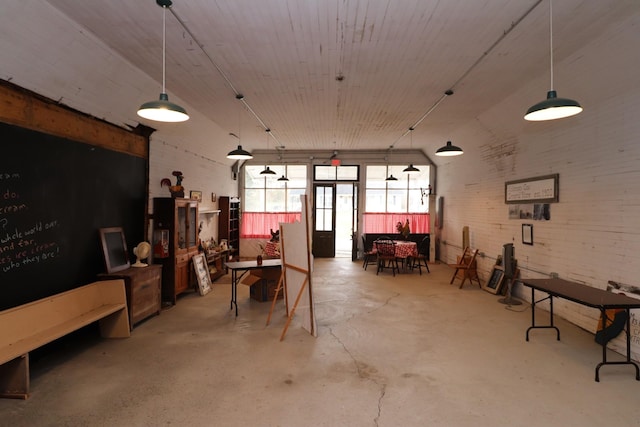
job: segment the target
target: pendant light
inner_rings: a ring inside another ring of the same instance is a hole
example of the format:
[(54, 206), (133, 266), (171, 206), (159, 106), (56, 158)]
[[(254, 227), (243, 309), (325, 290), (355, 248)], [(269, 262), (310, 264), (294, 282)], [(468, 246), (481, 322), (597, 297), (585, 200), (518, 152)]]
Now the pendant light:
[(440, 148), (436, 151), (435, 155), (440, 156), (455, 156), (462, 155), (463, 151), (460, 147), (452, 145), (451, 141), (447, 141), (446, 145)]
[(172, 5), (172, 0), (156, 0), (156, 3), (163, 8), (163, 46), (162, 51), (163, 55), (162, 60), (162, 92), (160, 93), (159, 100), (147, 102), (142, 105), (136, 113), (141, 117), (151, 120), (163, 122), (182, 122), (190, 119), (185, 109), (178, 105), (169, 101), (168, 96), (166, 92), (165, 85), (166, 28), (166, 9)]
[[(226, 157), (229, 159), (240, 160), (248, 160), (254, 158), (251, 154), (242, 148), (242, 145), (239, 144), (236, 149), (228, 153)], [(240, 135), (241, 121), (241, 111), (239, 111), (239, 116), (238, 121), (239, 125), (239, 129), (238, 133)], [(237, 100), (243, 100), (243, 94), (237, 94), (236, 97)], [(241, 142), (240, 136), (234, 134), (230, 132), (230, 135), (235, 137)]]
[(553, 88), (553, 49), (552, 0), (549, 0), (550, 41), (550, 55), (551, 87), (547, 94), (547, 99), (534, 105), (527, 110), (524, 119), (530, 121), (540, 121), (553, 120), (572, 116), (580, 113), (583, 109), (577, 101), (570, 99), (562, 98), (558, 98), (556, 92)]
[[(415, 173), (420, 171), (419, 169), (413, 166), (413, 164), (410, 164), (409, 166), (404, 169), (403, 168), (403, 172), (411, 174), (411, 173)], [(409, 129), (410, 139), (410, 147), (412, 150), (412, 133), (414, 129), (414, 127), (410, 127)]]
[[(260, 172), (260, 176), (261, 175), (268, 177), (274, 175), (276, 175), (276, 172), (275, 172), (269, 168), (268, 164), (264, 170)], [(268, 135), (270, 131), (270, 130), (268, 127), (265, 131), (267, 134), (267, 151), (268, 149), (269, 141), (269, 137)]]
[(284, 173), (281, 177), (277, 179), (277, 181), (284, 182), (288, 182), (289, 180), (286, 175), (286, 163), (284, 159), (284, 154), (279, 152), (281, 151), (279, 150), (284, 150), (285, 146), (276, 146), (276, 150), (278, 151), (280, 160), (282, 160), (282, 165)]
[[(389, 164), (391, 155), (391, 151), (393, 147), (393, 145), (391, 145), (388, 150), (388, 154), (386, 158), (387, 162), (387, 173), (389, 169)], [(384, 180), (387, 181), (397, 181), (398, 179), (391, 174), (389, 174), (389, 176)]]

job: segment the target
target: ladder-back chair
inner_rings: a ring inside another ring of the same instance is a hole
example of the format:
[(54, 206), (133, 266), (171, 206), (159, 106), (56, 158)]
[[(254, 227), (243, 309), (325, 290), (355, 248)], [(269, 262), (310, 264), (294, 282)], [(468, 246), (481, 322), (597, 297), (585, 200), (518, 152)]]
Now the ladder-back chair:
[(421, 276), (422, 273), (421, 268), (423, 265), (429, 274), (430, 272), (428, 265), (428, 255), (430, 250), (429, 246), (430, 246), (430, 236), (425, 236), (419, 244), (418, 247), (418, 256), (413, 257), (411, 267), (412, 269), (418, 267)]
[(397, 270), (399, 273), (398, 265), (395, 253), (395, 243), (391, 240), (375, 240), (374, 244), (376, 248), (377, 266), (377, 274), (385, 268), (391, 268), (393, 275), (394, 277)]
[(477, 268), (475, 260), (478, 253), (478, 249), (473, 249), (466, 247), (458, 263), (449, 265), (454, 268), (454, 272), (450, 282), (452, 284), (460, 272), (462, 281), (459, 287), (461, 289), (468, 278), (471, 283), (475, 280), (480, 288), (482, 287), (477, 273)]

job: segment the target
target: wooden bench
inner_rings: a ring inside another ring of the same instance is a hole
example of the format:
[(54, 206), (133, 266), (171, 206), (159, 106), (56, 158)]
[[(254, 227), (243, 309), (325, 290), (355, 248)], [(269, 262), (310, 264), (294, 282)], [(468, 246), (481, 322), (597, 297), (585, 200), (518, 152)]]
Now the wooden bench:
[(27, 399), (29, 394), (29, 352), (94, 322), (99, 320), (102, 337), (121, 338), (130, 336), (124, 279), (99, 281), (58, 294), (9, 309), (0, 312), (0, 397)]

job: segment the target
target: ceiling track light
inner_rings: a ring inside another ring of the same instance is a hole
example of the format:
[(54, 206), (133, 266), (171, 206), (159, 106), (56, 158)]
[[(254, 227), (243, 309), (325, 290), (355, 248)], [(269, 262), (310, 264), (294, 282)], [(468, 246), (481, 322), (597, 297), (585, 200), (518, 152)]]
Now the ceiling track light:
[(550, 68), (551, 84), (550, 89), (547, 93), (547, 98), (529, 108), (523, 118), (528, 121), (543, 121), (552, 120), (569, 117), (580, 113), (583, 109), (577, 101), (565, 98), (558, 98), (556, 92), (553, 87), (554, 86), (553, 77), (553, 22), (552, 17), (553, 13), (552, 4), (552, 0), (549, 0), (550, 56)]
[(460, 147), (452, 145), (452, 141), (447, 141), (446, 145), (440, 148), (436, 151), (435, 155), (444, 157), (451, 156), (456, 156), (461, 155), (464, 153), (462, 149)]
[(169, 101), (165, 88), (166, 48), (166, 9), (172, 5), (172, 0), (156, 0), (156, 2), (163, 10), (163, 26), (162, 69), (162, 91), (160, 94), (159, 99), (142, 104), (137, 112), (139, 116), (150, 120), (164, 122), (182, 122), (188, 120), (189, 116), (184, 108), (176, 104)]

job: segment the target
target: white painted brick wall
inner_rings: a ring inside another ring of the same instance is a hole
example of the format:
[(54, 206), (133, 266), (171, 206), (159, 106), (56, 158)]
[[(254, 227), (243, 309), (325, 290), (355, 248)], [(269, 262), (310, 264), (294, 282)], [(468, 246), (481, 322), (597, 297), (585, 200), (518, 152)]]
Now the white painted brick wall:
[[(504, 243), (513, 243), (522, 277), (539, 278), (556, 271), (563, 278), (605, 290), (608, 279), (640, 285), (637, 274), (640, 269), (640, 78), (637, 73), (640, 57), (628, 53), (637, 51), (637, 32), (630, 23), (596, 40), (566, 61), (575, 61), (577, 79), (563, 78), (558, 95), (577, 99), (586, 108), (582, 114), (573, 118), (543, 123), (528, 123), (521, 118), (528, 106), (542, 99), (547, 89), (532, 81), (538, 89), (532, 91), (531, 87), (513, 95), (479, 117), (476, 122), (463, 125), (451, 135), (452, 141), (466, 150), (462, 157), (446, 159), (438, 168), (438, 196), (443, 196), (445, 217), (442, 238), (449, 244), (441, 248), (443, 260), (452, 263), (461, 252), (463, 226), (470, 226), (470, 242), (488, 255), (478, 260), (481, 277), (485, 280)], [(510, 220), (504, 198), (505, 181), (552, 174), (559, 173), (559, 203), (551, 204), (551, 221)], [(554, 305), (555, 313), (589, 331), (595, 332), (599, 311), (559, 299)], [(533, 223), (534, 246), (523, 245), (521, 239), (521, 223)], [(530, 300), (530, 288), (515, 289), (516, 295)], [(540, 94), (540, 99), (527, 99), (531, 92)]]

